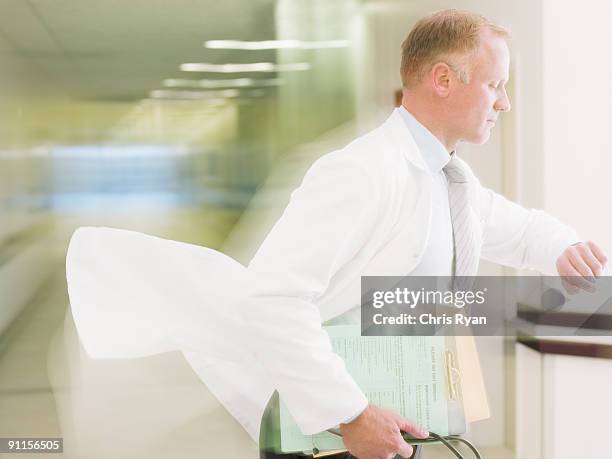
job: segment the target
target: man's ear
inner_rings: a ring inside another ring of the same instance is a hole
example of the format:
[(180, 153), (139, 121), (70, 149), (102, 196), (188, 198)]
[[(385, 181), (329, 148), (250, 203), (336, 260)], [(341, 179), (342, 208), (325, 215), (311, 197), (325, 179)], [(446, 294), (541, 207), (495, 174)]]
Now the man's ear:
[(449, 65), (443, 62), (437, 62), (432, 68), (430, 74), (432, 81), (432, 85), (434, 90), (439, 97), (446, 97), (449, 95), (451, 82), (451, 73), (452, 71)]

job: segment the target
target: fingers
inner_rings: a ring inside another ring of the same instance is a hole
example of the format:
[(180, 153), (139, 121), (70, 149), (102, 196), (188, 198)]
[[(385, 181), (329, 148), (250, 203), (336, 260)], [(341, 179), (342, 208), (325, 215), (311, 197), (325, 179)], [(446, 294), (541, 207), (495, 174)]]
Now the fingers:
[(582, 245), (569, 249), (568, 253), (569, 261), (580, 276), (593, 279), (595, 275), (591, 266), (600, 266), (597, 260), (590, 251), (591, 250)]
[(428, 431), (398, 415), (397, 418), (398, 427), (399, 427), (401, 431), (405, 432), (412, 436), (416, 438), (424, 439), (429, 437), (429, 432)]
[(572, 294), (577, 293), (576, 288), (584, 290), (592, 293), (596, 292), (593, 285), (597, 277), (601, 275), (608, 258), (598, 245), (591, 241), (586, 241), (588, 242), (576, 244), (567, 248), (557, 261), (557, 268), (559, 273), (562, 277), (563, 283), (568, 293)]
[(403, 438), (402, 431), (414, 438), (427, 438), (430, 434), (425, 430), (405, 419), (397, 413), (374, 405), (370, 405), (351, 423), (340, 424), (343, 440), (350, 454), (357, 457), (385, 459), (393, 459), (397, 454), (405, 458), (410, 458), (413, 453), (413, 447)]
[[(571, 261), (570, 253), (574, 248), (568, 248), (562, 255), (557, 262), (557, 269), (567, 291), (571, 294), (577, 293), (576, 288), (586, 290), (592, 289), (591, 284), (584, 278)], [(568, 284), (575, 288), (567, 288)]]
[(601, 248), (597, 244), (592, 241), (587, 241), (584, 243), (577, 244), (567, 249), (568, 255), (573, 265), (580, 274), (585, 277), (592, 275), (595, 276), (600, 276), (604, 267), (608, 261), (607, 257)]
[(571, 295), (577, 294), (579, 291), (579, 289), (568, 282), (565, 277), (561, 277), (561, 279), (563, 286), (567, 293)]
[(412, 456), (413, 451), (413, 447), (407, 442), (399, 435), (400, 439), (398, 444), (398, 448), (397, 453), (398, 454), (403, 458), (408, 459)]
[(594, 275), (594, 276), (599, 277), (602, 273), (604, 267), (607, 262), (607, 257), (601, 248), (591, 241), (586, 241), (588, 242), (575, 246), (579, 256), (582, 260), (589, 268)]
[(595, 276), (583, 258), (578, 255), (576, 251), (571, 251), (569, 254), (569, 261), (571, 265), (570, 270), (571, 274), (567, 279), (569, 283), (581, 289), (592, 293), (595, 291), (592, 285), (595, 280)]
[[(428, 431), (413, 423), (407, 420), (397, 413), (395, 417), (398, 426), (401, 431), (406, 433), (415, 438), (426, 438), (430, 435)], [(413, 447), (404, 438), (401, 434), (398, 434), (397, 454), (404, 458), (410, 458), (413, 452)]]
[(597, 259), (600, 263), (603, 268), (607, 263), (608, 259), (607, 257), (603, 251), (598, 245), (591, 241), (587, 241), (587, 245), (590, 249), (593, 254)]

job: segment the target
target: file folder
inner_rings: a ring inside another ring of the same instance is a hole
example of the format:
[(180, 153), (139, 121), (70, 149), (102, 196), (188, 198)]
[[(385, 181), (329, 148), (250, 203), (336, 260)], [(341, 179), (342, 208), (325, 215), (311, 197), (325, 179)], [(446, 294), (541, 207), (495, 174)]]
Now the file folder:
[[(365, 393), (370, 403), (394, 410), (416, 423), (441, 435), (457, 435), (465, 432), (466, 426), (462, 392), (462, 379), (455, 337), (435, 336), (409, 336), (362, 337), (358, 325), (340, 325), (323, 327), (328, 332), (335, 352), (344, 359), (348, 370)], [(312, 454), (319, 458), (346, 449), (341, 437), (329, 431), (313, 435), (303, 435), (293, 420), (290, 413), (281, 400), (279, 406), (278, 420), (280, 439), (280, 452)]]

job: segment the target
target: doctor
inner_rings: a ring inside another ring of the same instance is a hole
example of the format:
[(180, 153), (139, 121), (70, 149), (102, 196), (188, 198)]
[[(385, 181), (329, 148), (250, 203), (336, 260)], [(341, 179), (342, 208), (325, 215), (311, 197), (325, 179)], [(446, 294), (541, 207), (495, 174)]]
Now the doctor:
[(592, 242), (581, 243), (576, 232), (542, 211), (525, 209), (483, 186), (456, 152), (459, 142), (486, 143), (500, 115), (511, 108), (505, 87), (509, 71), (508, 31), (476, 14), (446, 9), (419, 20), (402, 45), (403, 104), (381, 126), (317, 161), (308, 171), (300, 187), (292, 194), (291, 201), (248, 267), (254, 281), (243, 311), (250, 330), (251, 348), (268, 373), (303, 433), (312, 434), (339, 425), (349, 452), (362, 459), (412, 455), (412, 448), (400, 437), (400, 430), (422, 438), (428, 433), (397, 414), (370, 404), (347, 372), (342, 360), (334, 353), (321, 323), (330, 319), (358, 317), (361, 275), (475, 275), (480, 257), (512, 267), (534, 269), (548, 275), (577, 276), (572, 282), (580, 288), (601, 272), (607, 260), (600, 248)]

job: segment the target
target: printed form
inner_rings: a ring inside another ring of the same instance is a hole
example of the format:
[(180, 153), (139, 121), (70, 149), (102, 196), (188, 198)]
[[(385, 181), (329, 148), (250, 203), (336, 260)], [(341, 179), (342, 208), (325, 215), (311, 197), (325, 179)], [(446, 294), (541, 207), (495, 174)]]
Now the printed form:
[[(364, 392), (370, 403), (396, 411), (409, 420), (427, 429), (442, 435), (448, 435), (448, 404), (445, 379), (444, 356), (446, 349), (446, 339), (442, 336), (395, 336), (381, 337), (361, 336), (359, 325), (326, 326), (334, 350), (345, 362), (347, 369)], [(341, 438), (329, 432), (308, 436), (302, 434), (281, 400), (280, 408), (281, 446), (282, 451), (310, 451), (315, 448), (322, 451), (345, 448)]]

